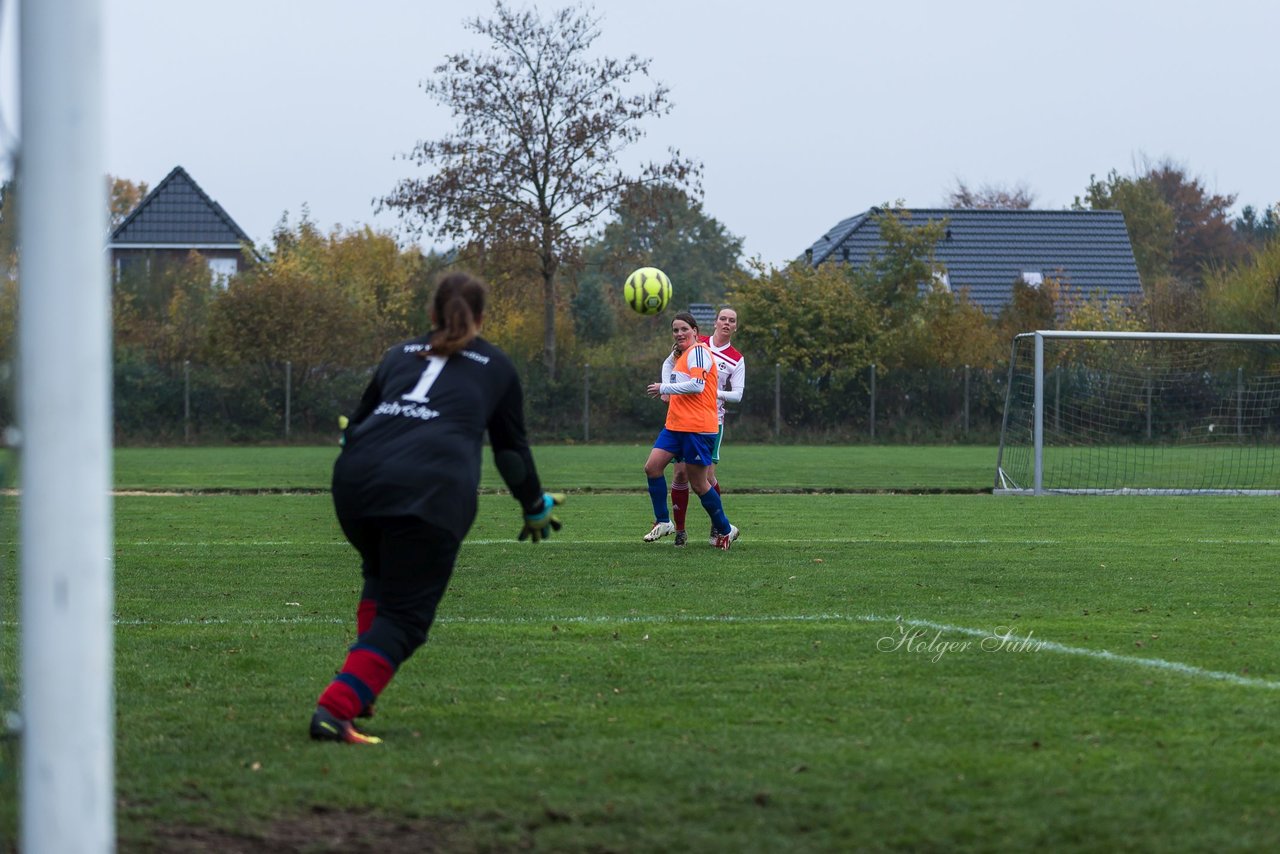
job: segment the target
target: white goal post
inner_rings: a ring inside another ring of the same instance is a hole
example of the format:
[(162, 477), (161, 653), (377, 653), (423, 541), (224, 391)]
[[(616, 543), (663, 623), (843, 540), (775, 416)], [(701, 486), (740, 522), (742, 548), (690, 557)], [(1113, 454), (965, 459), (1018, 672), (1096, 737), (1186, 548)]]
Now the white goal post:
[(23, 3), (20, 12), (21, 128), (19, 240), (22, 248), (18, 323), (18, 413), (20, 466), (21, 777), (20, 850), (29, 854), (114, 852), (116, 848), (115, 748), (111, 404), (111, 294), (103, 248), (106, 214), (102, 125), (102, 0), (45, 0)]
[(1280, 494), (1280, 335), (1212, 333), (1167, 333), (1042, 330), (1016, 335), (1012, 344), (994, 487), (995, 494)]

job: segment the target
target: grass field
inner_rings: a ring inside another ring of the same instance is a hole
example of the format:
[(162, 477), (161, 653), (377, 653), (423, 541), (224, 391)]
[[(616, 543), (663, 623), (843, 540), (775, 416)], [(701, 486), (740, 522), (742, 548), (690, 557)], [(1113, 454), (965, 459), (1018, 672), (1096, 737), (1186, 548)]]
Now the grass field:
[[(904, 446), (793, 446), (747, 445), (727, 448), (723, 471), (740, 470), (749, 480), (740, 487), (754, 490), (821, 491), (990, 491), (994, 482), (996, 449), (988, 447), (956, 446), (923, 448)], [(115, 455), (115, 482), (121, 490), (327, 490), (337, 447), (252, 447), (238, 448), (119, 449)], [(538, 447), (537, 462), (544, 482), (555, 489), (643, 492), (645, 484), (642, 467), (650, 446), (632, 445), (559, 445)], [(502, 487), (490, 460), (486, 456), (481, 488)]]
[[(369, 729), (387, 740), (375, 750), (309, 742), (304, 732), (312, 705), (352, 640), (358, 568), (322, 493), (334, 449), (136, 450), (117, 455), (117, 483), (130, 490), (263, 490), (263, 494), (124, 495), (115, 500), (119, 834), (121, 850), (636, 851), (1119, 851), (1275, 850), (1280, 844), (1280, 596), (1273, 576), (1279, 543), (1274, 498), (1014, 498), (975, 494), (991, 485), (992, 448), (732, 448), (722, 468), (726, 509), (744, 536), (727, 554), (709, 549), (699, 510), (687, 549), (639, 542), (651, 515), (638, 482), (644, 447), (538, 448), (547, 486), (570, 489), (563, 532), (539, 546), (514, 542), (519, 515), (509, 497), (486, 493), (430, 641), (392, 682)], [(16, 668), (13, 570), (2, 575), (4, 679)], [(13, 838), (13, 779), (0, 780), (0, 829)], [(2, 530), (12, 555), (12, 513)]]

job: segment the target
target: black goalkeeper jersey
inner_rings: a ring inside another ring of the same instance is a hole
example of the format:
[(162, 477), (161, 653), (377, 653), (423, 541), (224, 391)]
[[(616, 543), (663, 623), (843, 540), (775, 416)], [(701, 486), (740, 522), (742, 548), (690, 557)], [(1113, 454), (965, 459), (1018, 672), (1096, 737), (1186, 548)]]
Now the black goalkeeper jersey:
[(334, 467), (332, 490), (336, 512), (343, 518), (414, 516), (452, 532), (461, 541), (476, 515), (483, 437), (487, 429), (494, 454), (516, 454), (523, 465), (522, 478), (507, 484), (524, 509), (541, 509), (542, 490), (525, 435), (522, 389), (514, 365), (501, 350), (477, 336), (467, 348), (447, 358), (429, 355), (428, 335), (400, 343), (386, 352), (345, 431), (345, 443)]

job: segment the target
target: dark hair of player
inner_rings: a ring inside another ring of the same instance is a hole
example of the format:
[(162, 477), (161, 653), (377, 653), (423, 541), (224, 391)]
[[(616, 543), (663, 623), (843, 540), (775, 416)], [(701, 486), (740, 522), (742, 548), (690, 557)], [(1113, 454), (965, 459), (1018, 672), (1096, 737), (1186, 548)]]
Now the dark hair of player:
[(487, 287), (483, 281), (465, 272), (455, 272), (444, 277), (437, 286), (432, 303), (433, 320), (438, 328), (430, 338), (430, 351), (423, 351), (422, 356), (449, 356), (464, 349), (479, 333), (479, 327), (485, 308)]

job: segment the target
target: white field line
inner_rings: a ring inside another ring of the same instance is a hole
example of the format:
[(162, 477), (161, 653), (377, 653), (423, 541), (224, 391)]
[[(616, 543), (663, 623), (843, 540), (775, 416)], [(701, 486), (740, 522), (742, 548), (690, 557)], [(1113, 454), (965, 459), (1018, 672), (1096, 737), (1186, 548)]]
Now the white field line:
[[(1167, 671), (1198, 679), (1221, 681), (1236, 685), (1269, 689), (1280, 689), (1280, 681), (1276, 681), (1243, 676), (1235, 673), (1209, 670), (1192, 665), (1155, 658), (1125, 656), (1108, 651), (1069, 646), (1027, 635), (1011, 635), (1004, 639), (1009, 645), (1015, 647), (1024, 644), (1039, 651), (1047, 651), (1140, 667)], [(931, 629), (941, 633), (953, 633), (985, 639), (994, 637), (991, 631), (938, 623), (926, 620), (913, 620), (901, 619), (902, 624), (920, 628)], [(857, 619), (878, 622), (886, 618), (868, 616)]]
[[(807, 615), (742, 616), (728, 615), (570, 616), (528, 617), (438, 617), (436, 623), (466, 625), (536, 625), (691, 624), (705, 623), (734, 624), (852, 622), (898, 625), (1001, 642), (1002, 646), (1085, 658), (1134, 667), (1165, 671), (1194, 679), (1216, 681), (1244, 687), (1280, 690), (1280, 681), (1249, 677), (1230, 672), (1210, 670), (1178, 662), (1155, 658), (1120, 655), (1109, 651), (1070, 646), (1038, 638), (1031, 634), (1020, 635), (924, 620), (882, 616), (873, 614), (855, 615), (825, 613)], [(116, 621), (116, 625), (124, 627), (158, 625), (341, 625), (350, 621), (336, 618), (301, 617), (293, 618), (283, 617), (269, 620), (229, 620), (220, 618), (168, 620), (133, 619)], [(13, 626), (13, 622), (0, 622), (0, 625)]]
[(1215, 538), (1213, 539), (1198, 539), (1194, 541), (1198, 544), (1244, 545), (1276, 545), (1280, 540), (1274, 539), (1238, 539), (1234, 538), (1230, 539)]

